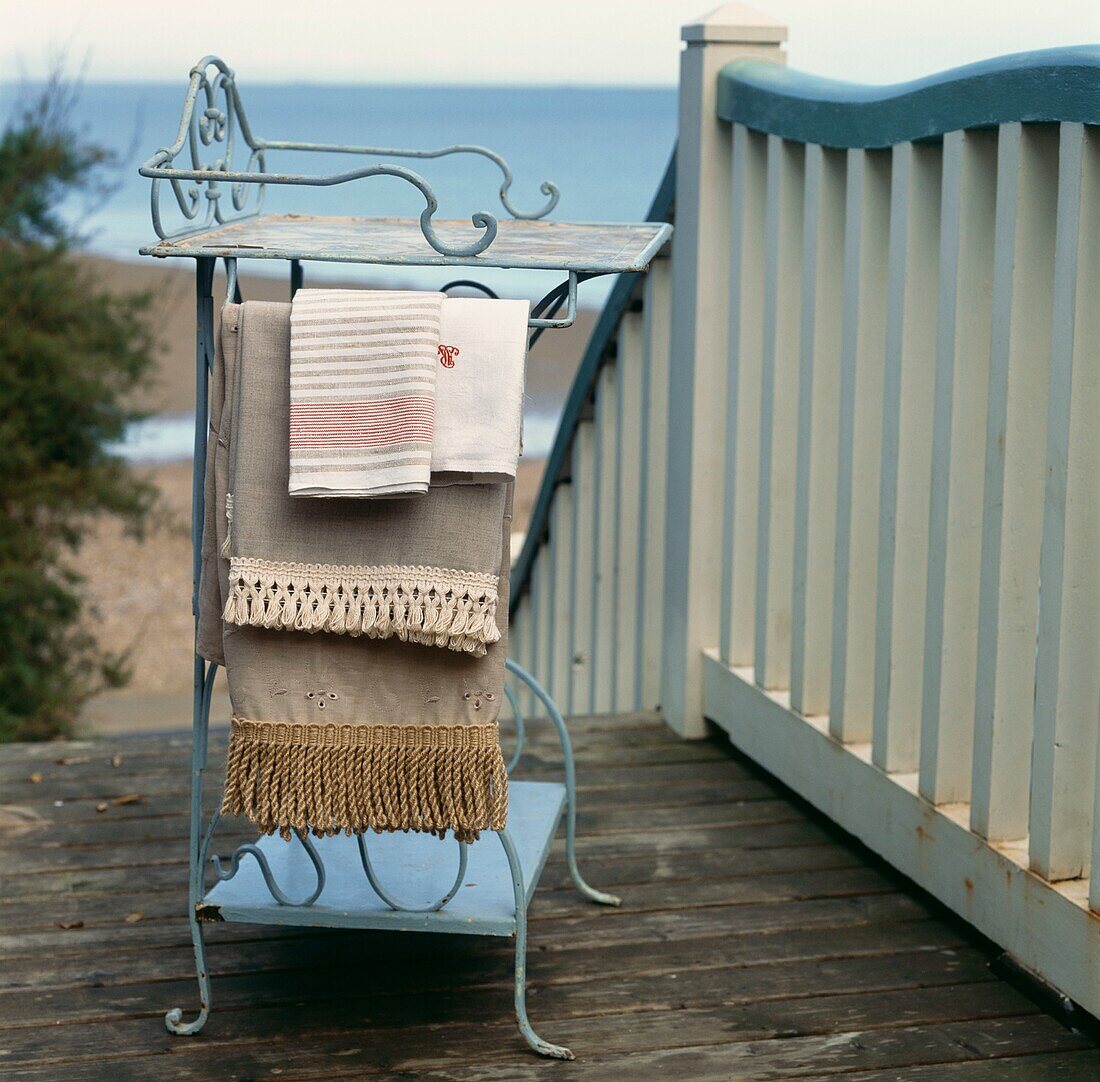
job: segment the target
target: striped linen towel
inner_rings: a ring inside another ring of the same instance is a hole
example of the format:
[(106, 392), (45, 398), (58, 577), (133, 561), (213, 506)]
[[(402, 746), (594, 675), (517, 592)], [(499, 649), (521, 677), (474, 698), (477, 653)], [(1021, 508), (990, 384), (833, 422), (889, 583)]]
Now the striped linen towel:
[(430, 478), (435, 416), (435, 388), (443, 294), (430, 292), (317, 289), (296, 292), (291, 313), (289, 492), (291, 496), (380, 498), (427, 493)]

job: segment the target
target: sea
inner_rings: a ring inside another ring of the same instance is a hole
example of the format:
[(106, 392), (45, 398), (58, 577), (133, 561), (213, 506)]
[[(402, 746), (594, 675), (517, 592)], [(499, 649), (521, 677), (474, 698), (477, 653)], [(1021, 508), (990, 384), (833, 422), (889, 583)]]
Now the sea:
[[(522, 212), (544, 206), (540, 183), (549, 179), (562, 191), (552, 218), (556, 220), (612, 222), (642, 221), (673, 150), (676, 127), (675, 87), (332, 85), (248, 84), (242, 80), (239, 93), (253, 133), (265, 139), (424, 149), (466, 142), (487, 146), (506, 158), (514, 175), (510, 198)], [(149, 182), (136, 174), (140, 163), (176, 138), (186, 85), (183, 72), (178, 83), (89, 83), (76, 88), (69, 118), (82, 137), (111, 151), (115, 162), (101, 175), (107, 189), (73, 198), (62, 212), (81, 229), (89, 251), (122, 260), (137, 260), (139, 247), (156, 241), (150, 219)], [(424, 204), (420, 192), (398, 178), (372, 177), (330, 188), (267, 187), (264, 212), (360, 216), (419, 216)], [(436, 218), (466, 218), (481, 209), (504, 216), (497, 193), (501, 177), (494, 164), (478, 156), (460, 155), (435, 160), (396, 160), (429, 178), (440, 201)], [(164, 463), (191, 455), (192, 417), (174, 415), (142, 421), (114, 451), (133, 461)], [(502, 295), (538, 298), (562, 277), (544, 272), (497, 272), (478, 276)], [(329, 172), (363, 163), (369, 159), (269, 151), (268, 171)], [(442, 269), (367, 268), (371, 281), (411, 288), (437, 288), (452, 275)], [(558, 418), (536, 414), (525, 419), (525, 453), (535, 458), (548, 452)], [(0, 118), (7, 120), (35, 99), (40, 86), (0, 82)], [(354, 277), (346, 265), (308, 264), (309, 283)], [(597, 308), (610, 290), (611, 279), (598, 279), (581, 285), (580, 303)], [(285, 275), (286, 267), (255, 259), (249, 271)]]

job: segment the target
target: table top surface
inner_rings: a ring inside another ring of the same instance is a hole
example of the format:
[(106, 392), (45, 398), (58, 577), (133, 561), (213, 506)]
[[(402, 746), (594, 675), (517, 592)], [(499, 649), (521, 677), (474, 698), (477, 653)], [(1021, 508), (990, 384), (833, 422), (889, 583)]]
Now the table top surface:
[[(668, 223), (577, 223), (500, 219), (497, 236), (487, 250), (478, 256), (444, 256), (433, 249), (422, 234), (419, 219), (323, 217), (289, 214), (255, 217), (141, 248), (141, 254), (159, 257), (228, 257), (258, 259), (291, 259), (388, 265), (497, 267), (495, 268), (560, 270), (594, 274), (644, 271), (672, 234)], [(443, 243), (456, 247), (474, 242), (482, 233), (468, 221), (444, 220), (432, 223)]]

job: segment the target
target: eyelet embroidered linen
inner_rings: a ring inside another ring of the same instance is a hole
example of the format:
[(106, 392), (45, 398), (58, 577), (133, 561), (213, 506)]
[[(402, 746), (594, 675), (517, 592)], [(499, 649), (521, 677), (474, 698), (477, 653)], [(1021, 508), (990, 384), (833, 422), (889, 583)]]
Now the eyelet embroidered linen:
[(433, 484), (513, 479), (520, 451), (529, 309), (528, 301), (448, 297), (443, 300), (440, 328), (439, 361), (435, 387), (436, 405), (431, 464)]
[(465, 485), (440, 488), (431, 499), (303, 500), (288, 496), (287, 437), (290, 305), (248, 301), (241, 307), (229, 483), (232, 516), (227, 547), (230, 559), (229, 588), (223, 617), (229, 624), (399, 640), (480, 655), (498, 638), (499, 536), (504, 496), (501, 485)]
[(411, 291), (323, 290), (300, 289), (294, 296), (291, 318), (289, 445), (290, 460), (289, 493), (294, 496), (383, 497), (426, 493), (431, 469), (436, 400), (435, 387), (443, 294)]
[[(507, 779), (496, 727), (503, 692), (512, 486), (478, 485), (432, 488), (422, 499), (382, 501), (290, 500), (287, 491), (287, 428), (277, 422), (288, 413), (289, 305), (251, 303), (225, 306), (211, 394), (211, 423), (217, 437), (207, 461), (207, 516), (200, 598), (200, 653), (226, 666), (233, 715), (223, 813), (248, 816), (265, 833), (416, 830), (475, 840), (481, 830), (503, 828), (507, 813)], [(474, 550), (499, 583), (500, 622), (497, 637), (479, 653), (410, 645), (395, 635), (385, 639), (222, 623), (238, 544), (254, 540), (264, 552), (302, 544), (315, 552), (343, 530), (344, 545), (357, 547), (353, 558), (365, 562), (382, 536), (395, 546), (378, 558), (387, 561), (404, 547), (432, 558)], [(232, 533), (224, 511), (231, 478), (235, 488)], [(412, 516), (417, 524), (397, 541), (388, 535)], [(384, 517), (400, 507), (397, 521)]]

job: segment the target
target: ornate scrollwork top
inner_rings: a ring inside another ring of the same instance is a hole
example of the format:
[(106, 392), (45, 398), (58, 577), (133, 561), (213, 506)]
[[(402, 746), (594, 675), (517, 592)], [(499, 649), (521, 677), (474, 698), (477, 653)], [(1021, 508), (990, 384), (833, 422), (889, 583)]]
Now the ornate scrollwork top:
[[(142, 175), (151, 177), (151, 212), (154, 228), (161, 239), (171, 239), (259, 213), (264, 193), (265, 154), (262, 144), (253, 137), (240, 101), (233, 72), (219, 57), (205, 57), (192, 68), (180, 124), (173, 145), (160, 148), (140, 170)], [(178, 210), (185, 220), (183, 228), (169, 233), (161, 213), (161, 185), (167, 179)], [(248, 178), (226, 186), (225, 181), (240, 175), (233, 172), (234, 152), (238, 138), (243, 139), (250, 153), (244, 172)], [(175, 162), (186, 146), (190, 169), (181, 169)], [(226, 210), (221, 197), (228, 190), (233, 211)]]
[[(515, 219), (537, 220), (546, 216), (556, 207), (561, 193), (551, 181), (544, 181), (539, 188), (548, 201), (536, 211), (521, 211), (514, 206), (509, 195), (514, 177), (505, 159), (488, 148), (469, 143), (428, 150), (262, 140), (253, 135), (241, 103), (233, 71), (219, 58), (207, 55), (192, 69), (181, 121), (174, 144), (159, 149), (138, 171), (152, 180), (151, 207), (153, 226), (161, 240), (172, 240), (260, 213), (265, 185), (331, 186), (376, 175), (396, 176), (407, 181), (420, 191), (426, 205), (420, 216), (422, 234), (434, 250), (446, 256), (477, 256), (487, 249), (497, 234), (497, 218), (484, 210), (471, 214), (471, 222), (483, 234), (468, 246), (446, 245), (436, 232), (431, 221), (439, 205), (433, 189), (423, 176), (403, 166), (379, 163), (368, 167), (327, 174), (299, 174), (267, 172), (266, 152), (278, 150), (366, 155), (388, 158), (432, 159), (457, 154), (475, 154), (491, 160), (503, 174), (498, 194), (505, 211)], [(161, 185), (166, 180), (171, 187), (177, 208), (185, 220), (183, 228), (169, 233), (161, 215)], [(233, 157), (238, 139), (248, 148), (249, 156), (244, 170), (234, 170)], [(175, 160), (187, 146), (191, 166), (182, 168)], [(223, 204), (224, 192), (229, 192), (232, 211)]]

